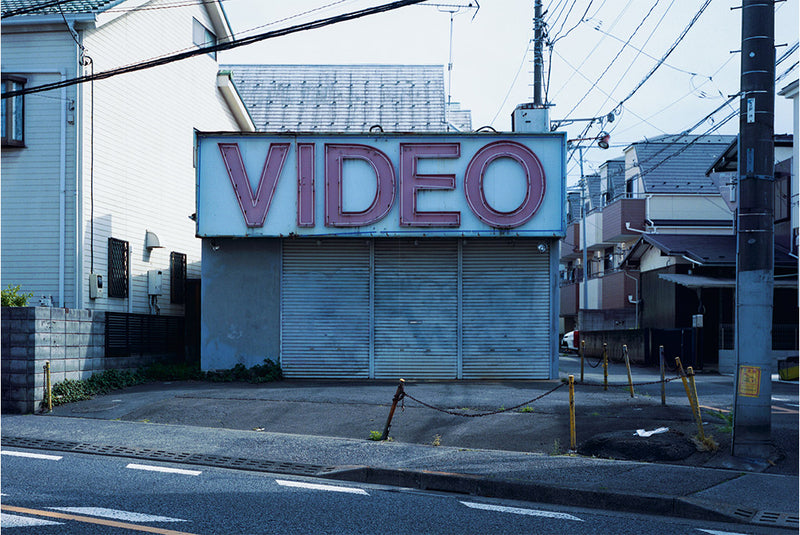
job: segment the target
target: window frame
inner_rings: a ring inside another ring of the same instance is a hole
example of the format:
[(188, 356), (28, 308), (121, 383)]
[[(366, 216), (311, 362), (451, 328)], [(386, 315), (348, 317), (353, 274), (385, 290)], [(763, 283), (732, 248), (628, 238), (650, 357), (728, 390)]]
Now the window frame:
[[(193, 17), (192, 37), (193, 44), (199, 48), (216, 45), (218, 42), (217, 36), (202, 23), (198, 19)], [(217, 55), (216, 51), (212, 51), (207, 54), (215, 60), (217, 59)], [(201, 43), (197, 33), (202, 29), (203, 33), (203, 40)]]
[(172, 251), (170, 254), (170, 304), (185, 304), (185, 288), (187, 277), (187, 254)]
[[(130, 294), (129, 286), (130, 272), (130, 249), (129, 242), (111, 237), (108, 237), (108, 298), (128, 298)], [(121, 263), (123, 264), (122, 272), (114, 267)], [(116, 255), (122, 255), (121, 258), (116, 258)]]
[[(6, 136), (0, 136), (0, 144), (4, 147), (12, 147), (25, 148), (25, 100), (24, 95), (19, 95), (14, 97), (2, 99), (2, 108), (4, 117), (2, 117), (2, 126), (5, 130)], [(2, 74), (2, 93), (24, 89), (27, 82), (26, 78), (21, 76), (8, 74)], [(18, 140), (14, 134), (16, 110), (21, 107), (20, 120), (20, 135)], [(11, 113), (9, 113), (9, 105), (11, 105)], [(20, 85), (17, 89), (14, 85)]]
[(774, 196), (773, 207), (774, 223), (786, 221), (791, 219), (791, 179), (790, 174), (779, 172), (775, 174), (773, 184), (773, 194)]

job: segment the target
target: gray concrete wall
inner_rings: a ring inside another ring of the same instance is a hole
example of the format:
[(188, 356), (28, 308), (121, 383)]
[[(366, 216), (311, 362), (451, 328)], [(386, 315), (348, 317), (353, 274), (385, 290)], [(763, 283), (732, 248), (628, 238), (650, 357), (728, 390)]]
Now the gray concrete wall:
[(104, 357), (105, 347), (105, 313), (88, 310), (41, 307), (2, 307), (2, 356), (0, 360), (2, 379), (2, 412), (26, 413), (34, 412), (44, 397), (44, 365), (48, 360), (51, 365), (51, 380), (53, 384), (69, 379), (74, 380), (86, 379), (94, 373), (103, 371), (108, 367)]
[(250, 239), (215, 239), (203, 239), (202, 259), (201, 370), (229, 369), (239, 363), (249, 367), (263, 363), (265, 357), (277, 362), (280, 352), (280, 305), (281, 241), (276, 238)]

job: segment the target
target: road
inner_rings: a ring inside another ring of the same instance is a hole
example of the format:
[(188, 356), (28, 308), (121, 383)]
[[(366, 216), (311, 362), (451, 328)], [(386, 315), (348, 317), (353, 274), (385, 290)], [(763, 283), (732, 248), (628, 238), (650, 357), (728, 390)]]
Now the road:
[(457, 534), (528, 533), (623, 534), (627, 533), (700, 534), (775, 533), (765, 528), (543, 505), (385, 487), (352, 484), (247, 471), (147, 462), (128, 458), (10, 448), (3, 450), (0, 458), (2, 473), (2, 529), (8, 533), (45, 535), (141, 533), (182, 534), (333, 533), (450, 533)]

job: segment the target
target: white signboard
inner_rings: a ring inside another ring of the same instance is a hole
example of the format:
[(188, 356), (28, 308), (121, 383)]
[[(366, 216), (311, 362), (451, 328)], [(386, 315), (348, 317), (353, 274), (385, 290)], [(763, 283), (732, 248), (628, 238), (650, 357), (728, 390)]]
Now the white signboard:
[(343, 135), (262, 134), (246, 135), (238, 134), (198, 134), (197, 234), (201, 237), (271, 237), (295, 235), (320, 236), (515, 236), (563, 237), (565, 233), (563, 213), (565, 194), (565, 133), (539, 134)]

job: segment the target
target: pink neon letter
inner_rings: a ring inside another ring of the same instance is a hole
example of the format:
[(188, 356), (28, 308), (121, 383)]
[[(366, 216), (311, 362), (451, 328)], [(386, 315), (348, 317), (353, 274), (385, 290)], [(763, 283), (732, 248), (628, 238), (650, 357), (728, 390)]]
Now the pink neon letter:
[(460, 223), (460, 212), (437, 211), (433, 212), (418, 212), (417, 207), (417, 199), (416, 195), (419, 190), (450, 189), (455, 189), (455, 175), (427, 175), (417, 174), (417, 163), (420, 158), (458, 158), (460, 154), (460, 143), (400, 143), (400, 226), (417, 226), (424, 227), (435, 226), (458, 227)]
[[(382, 219), (390, 210), (394, 201), (395, 191), (395, 178), (394, 171), (391, 161), (383, 152), (370, 146), (358, 144), (325, 144), (325, 210), (326, 226), (333, 227), (352, 227), (369, 225)], [(376, 174), (377, 185), (375, 198), (369, 208), (360, 212), (344, 212), (343, 207), (343, 193), (342, 189), (343, 181), (342, 171), (344, 159), (362, 159), (372, 166)]]
[[(465, 173), (464, 186), (467, 201), (471, 209), (476, 216), (489, 225), (496, 228), (511, 228), (519, 226), (528, 221), (536, 212), (541, 204), (545, 190), (545, 178), (542, 166), (536, 155), (529, 149), (523, 145), (512, 141), (496, 141), (485, 146), (477, 152), (468, 165)], [(504, 157), (510, 158), (519, 163), (526, 175), (527, 187), (525, 198), (518, 208), (509, 212), (498, 211), (491, 207), (486, 199), (483, 187), (483, 180), (486, 169), (495, 159)]]
[(242, 160), (240, 151), (237, 143), (219, 143), (219, 148), (247, 227), (259, 227), (263, 226), (285, 159), (290, 147), (290, 143), (271, 143), (255, 196), (254, 195)]
[(297, 213), (297, 225), (300, 227), (315, 227), (315, 169), (314, 165), (315, 153), (315, 145), (312, 143), (299, 143), (297, 146), (298, 200)]

